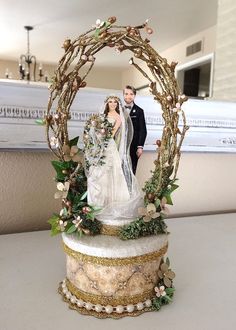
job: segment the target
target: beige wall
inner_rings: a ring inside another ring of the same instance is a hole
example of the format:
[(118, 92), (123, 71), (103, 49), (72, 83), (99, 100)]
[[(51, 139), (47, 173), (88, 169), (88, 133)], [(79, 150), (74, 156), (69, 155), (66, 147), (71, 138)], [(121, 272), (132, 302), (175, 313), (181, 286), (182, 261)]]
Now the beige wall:
[(54, 170), (50, 163), (53, 158), (51, 153), (47, 152), (6, 152), (0, 151), (0, 179), (1, 183), (0, 188), (0, 208), (1, 212), (0, 221), (0, 233), (6, 233), (37, 230), (48, 228), (46, 222), (54, 211), (58, 211), (60, 207), (60, 203), (53, 198), (56, 186), (53, 179), (54, 175)]
[(120, 90), (122, 85), (122, 72), (120, 69), (114, 68), (103, 68), (99, 67), (99, 68), (95, 67), (89, 74), (86, 80), (89, 87), (103, 88), (106, 89), (115, 89)]
[[(236, 210), (236, 202), (235, 198), (236, 192), (236, 187), (234, 183), (236, 179), (235, 165), (236, 161), (236, 154), (197, 153), (182, 153), (179, 170), (177, 175), (179, 187), (173, 194), (173, 201), (174, 205), (170, 208), (171, 212), (171, 216), (181, 216), (185, 215), (221, 212)], [(140, 161), (137, 175), (141, 186), (149, 176), (150, 171), (153, 167), (153, 161), (155, 158), (155, 152), (146, 152)]]
[(213, 91), (213, 98), (218, 99), (236, 101), (236, 35), (236, 4), (235, 0), (220, 0), (218, 4), (217, 34), (216, 45), (215, 68)]
[[(215, 51), (216, 35), (216, 26), (213, 26), (194, 35), (192, 37), (185, 40), (164, 51), (160, 53), (161, 56), (167, 58), (168, 62), (176, 61), (180, 64), (183, 64), (214, 52)], [(132, 84), (137, 87), (143, 86), (148, 83), (148, 80), (142, 76), (142, 75), (138, 70), (131, 66), (127, 70), (123, 71), (122, 78), (122, 85), (128, 84)], [(203, 40), (203, 50), (193, 55), (186, 57), (185, 53), (187, 45), (188, 46), (200, 40)], [(144, 62), (139, 62), (135, 58), (135, 62), (138, 63), (145, 71), (146, 67)]]
[[(165, 51), (160, 53), (160, 55), (168, 59), (169, 62), (173, 61), (177, 61), (180, 64), (184, 64), (190, 61), (192, 61), (198, 58), (209, 54), (214, 52), (215, 51), (216, 39), (216, 26), (213, 26), (209, 28), (198, 33), (166, 50)], [(201, 39), (203, 42), (203, 46), (202, 51), (186, 57), (186, 47), (196, 42), (200, 41)]]
[[(110, 68), (96, 67), (96, 64), (93, 69), (89, 74), (86, 79), (87, 85), (90, 87), (104, 88), (111, 89), (120, 89), (122, 85), (122, 71), (118, 68)], [(0, 79), (5, 79), (5, 72), (7, 67), (12, 74), (12, 79), (19, 79), (18, 66), (18, 62), (5, 60), (0, 60)], [(57, 65), (43, 64), (43, 72), (47, 71), (49, 75), (49, 80), (53, 75)]]
[[(0, 152), (0, 162), (1, 166), (0, 179), (0, 207), (1, 211), (0, 226), (0, 234), (7, 233), (45, 229), (50, 228), (46, 222), (53, 213), (60, 211), (60, 203), (54, 200), (54, 194), (56, 190), (56, 184), (53, 179), (54, 175), (54, 170), (49, 162), (54, 158), (50, 152)], [(208, 213), (215, 212), (236, 211), (236, 204), (235, 200), (236, 190), (236, 186), (232, 183), (236, 182), (236, 174), (235, 169), (236, 155), (224, 154), (183, 153), (178, 174), (180, 188), (173, 195), (173, 199), (174, 205), (171, 210), (171, 216)], [(145, 152), (140, 161), (137, 176), (142, 187), (146, 179), (150, 176), (150, 172), (155, 156), (155, 152)]]

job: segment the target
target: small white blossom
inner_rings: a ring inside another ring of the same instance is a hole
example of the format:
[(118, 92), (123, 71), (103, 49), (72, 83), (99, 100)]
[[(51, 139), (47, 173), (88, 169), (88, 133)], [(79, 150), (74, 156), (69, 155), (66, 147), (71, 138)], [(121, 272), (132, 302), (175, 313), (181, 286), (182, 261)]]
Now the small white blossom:
[(129, 61), (129, 63), (131, 66), (134, 62), (133, 63), (133, 59), (132, 57)]
[(158, 212), (156, 212), (156, 207), (153, 203), (149, 203), (146, 208), (141, 207), (141, 208), (138, 209), (139, 215), (143, 216), (143, 220), (144, 222), (148, 222), (152, 220), (153, 219), (155, 219), (160, 216), (160, 213)]
[(82, 221), (81, 217), (79, 216), (74, 220), (72, 221), (76, 228), (78, 228), (80, 225)]
[(50, 138), (50, 145), (51, 147), (55, 147), (58, 148), (59, 144), (59, 142), (57, 138), (53, 136), (53, 137)]
[(104, 26), (105, 22), (100, 20), (101, 19), (97, 19), (95, 25), (91, 26), (94, 27), (96, 27), (98, 29)]
[(66, 226), (67, 226), (67, 221), (63, 222), (63, 220), (60, 220), (58, 224), (58, 229), (60, 229), (60, 231), (64, 231)]
[(165, 287), (163, 286), (158, 287), (160, 288), (156, 287), (154, 288), (156, 289), (154, 289), (156, 293), (156, 296), (159, 297), (164, 296), (162, 297), (166, 296)]
[(69, 182), (65, 182), (65, 184), (64, 184), (60, 182), (57, 183), (57, 188), (59, 191), (55, 193), (54, 197), (55, 199), (62, 198), (66, 198), (69, 190), (70, 184)]

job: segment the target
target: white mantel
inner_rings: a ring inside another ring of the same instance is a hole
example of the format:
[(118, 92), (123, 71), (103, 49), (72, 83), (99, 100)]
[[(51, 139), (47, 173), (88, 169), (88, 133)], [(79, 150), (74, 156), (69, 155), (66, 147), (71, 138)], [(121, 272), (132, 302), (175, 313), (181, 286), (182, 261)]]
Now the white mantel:
[[(29, 83), (18, 81), (0, 80), (0, 148), (5, 150), (26, 149), (48, 150), (45, 138), (45, 127), (35, 124), (35, 120), (43, 117), (46, 110), (49, 96), (48, 85), (43, 83)], [(184, 108), (190, 129), (187, 133), (182, 150), (196, 152), (236, 152), (236, 103), (232, 102), (224, 102), (205, 100), (197, 100), (191, 99), (184, 104)], [(79, 91), (72, 105), (71, 110), (72, 118), (69, 124), (69, 133), (71, 138), (78, 135), (82, 135), (84, 123), (91, 113), (101, 111), (105, 97), (110, 94), (115, 94), (122, 97), (121, 91), (108, 90), (93, 88), (86, 88)], [(144, 109), (148, 132), (145, 148), (147, 150), (155, 150), (155, 141), (161, 137), (163, 125), (160, 106), (154, 101), (152, 96), (145, 96), (137, 95), (136, 99), (136, 103)]]

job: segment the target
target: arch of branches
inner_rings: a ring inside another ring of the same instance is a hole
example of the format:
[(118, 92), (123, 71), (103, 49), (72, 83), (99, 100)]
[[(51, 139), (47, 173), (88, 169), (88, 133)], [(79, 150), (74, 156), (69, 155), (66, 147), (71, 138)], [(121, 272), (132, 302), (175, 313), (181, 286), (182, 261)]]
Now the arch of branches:
[[(175, 182), (181, 154), (180, 150), (187, 128), (185, 115), (182, 109), (182, 104), (187, 100), (186, 96), (181, 94), (174, 73), (177, 62), (168, 63), (166, 59), (160, 56), (150, 44), (150, 40), (146, 37), (153, 32), (147, 22), (138, 26), (115, 26), (116, 18), (111, 16), (106, 22), (97, 22), (97, 26), (95, 26), (85, 33), (81, 35), (73, 41), (69, 39), (65, 40), (63, 46), (65, 52), (58, 65), (50, 87), (50, 96), (45, 120), (48, 145), (50, 149), (62, 164), (67, 161), (64, 146), (72, 146), (68, 133), (67, 123), (70, 118), (70, 108), (78, 91), (86, 86), (86, 78), (95, 64), (95, 55), (104, 48), (108, 47), (119, 52), (130, 51), (133, 55), (129, 61), (149, 82), (150, 91), (155, 99), (161, 106), (164, 125), (161, 139), (156, 141), (157, 147), (157, 157), (155, 161), (155, 168), (150, 179), (146, 183), (144, 188), (145, 194), (145, 204), (154, 203), (159, 211), (164, 210), (165, 203), (172, 204), (170, 194), (177, 186)], [(64, 169), (64, 181), (72, 183), (81, 168), (80, 163)], [(145, 63), (145, 70), (135, 63), (136, 59)], [(64, 204), (70, 211), (71, 203), (64, 198)], [(51, 139), (56, 139), (56, 148), (52, 146)], [(63, 182), (63, 175), (57, 180)], [(51, 111), (53, 106), (56, 112)], [(166, 197), (163, 204), (163, 197)]]

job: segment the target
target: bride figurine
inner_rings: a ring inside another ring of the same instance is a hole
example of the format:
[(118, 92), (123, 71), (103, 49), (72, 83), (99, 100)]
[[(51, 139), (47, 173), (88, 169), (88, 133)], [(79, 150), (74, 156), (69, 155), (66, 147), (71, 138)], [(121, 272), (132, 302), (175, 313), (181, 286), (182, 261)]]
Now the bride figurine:
[(126, 224), (134, 220), (138, 215), (138, 208), (143, 205), (143, 200), (141, 191), (136, 178), (133, 174), (131, 160), (129, 154), (129, 150), (133, 135), (133, 129), (132, 122), (127, 112), (122, 108), (120, 99), (116, 96), (108, 96), (105, 100), (105, 105), (103, 114), (93, 115), (86, 123), (84, 135), (86, 170), (88, 189), (88, 204), (100, 209), (96, 217), (99, 220), (108, 225), (121, 225)]

